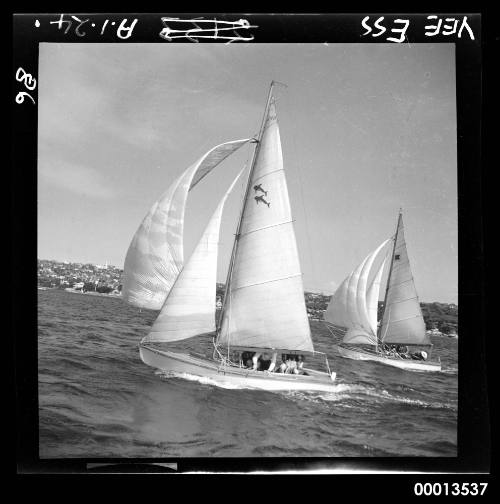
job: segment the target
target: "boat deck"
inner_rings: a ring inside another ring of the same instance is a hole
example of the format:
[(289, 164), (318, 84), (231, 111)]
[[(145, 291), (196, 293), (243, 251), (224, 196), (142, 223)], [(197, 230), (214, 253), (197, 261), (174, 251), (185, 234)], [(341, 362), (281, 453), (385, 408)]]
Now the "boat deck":
[(303, 370), (308, 374), (292, 374), (255, 370), (225, 363), (200, 355), (196, 357), (182, 352), (162, 350), (143, 343), (140, 347), (141, 357), (145, 363), (161, 370), (187, 373), (229, 383), (235, 383), (239, 385), (256, 385), (261, 382), (264, 388), (284, 390), (289, 389), (323, 389), (332, 387), (335, 377), (335, 373), (330, 374), (308, 368)]
[(441, 362), (438, 361), (407, 359), (397, 355), (382, 354), (374, 349), (368, 349), (355, 345), (343, 344), (338, 345), (339, 352), (342, 357), (358, 360), (370, 360), (395, 367), (403, 369), (419, 371), (441, 371)]

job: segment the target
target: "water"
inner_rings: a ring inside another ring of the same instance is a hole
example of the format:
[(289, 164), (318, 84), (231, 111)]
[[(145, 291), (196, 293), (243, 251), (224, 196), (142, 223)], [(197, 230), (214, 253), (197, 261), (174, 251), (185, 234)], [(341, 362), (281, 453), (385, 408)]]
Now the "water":
[[(127, 306), (120, 299), (49, 290), (38, 292), (39, 346), (39, 426), (40, 458), (103, 457), (289, 457), (424, 456), (445, 457), (457, 456), (457, 340), (442, 337), (433, 339), (435, 355), (442, 357), (443, 373), (409, 372), (371, 362), (354, 361), (341, 358), (332, 342), (332, 337), (319, 321), (311, 323), (315, 349), (327, 353), (332, 370), (338, 373), (333, 393), (271, 392), (216, 387), (206, 380), (194, 378), (165, 377), (141, 362), (136, 346), (154, 320), (156, 313)], [(203, 340), (199, 342), (207, 352), (211, 341)]]

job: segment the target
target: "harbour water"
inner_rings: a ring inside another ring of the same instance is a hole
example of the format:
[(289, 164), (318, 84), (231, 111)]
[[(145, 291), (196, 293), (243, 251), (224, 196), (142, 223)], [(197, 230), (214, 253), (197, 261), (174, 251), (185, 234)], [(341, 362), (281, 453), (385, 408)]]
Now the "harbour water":
[[(137, 345), (155, 319), (156, 312), (129, 307), (117, 298), (87, 295), (55, 290), (38, 291), (39, 454), (41, 458), (104, 457), (307, 457), (452, 457), (457, 455), (458, 343), (456, 339), (441, 337), (433, 338), (434, 354), (441, 357), (443, 371), (439, 373), (409, 372), (372, 362), (353, 361), (341, 358), (335, 348), (337, 342), (320, 321), (310, 322), (315, 349), (327, 353), (331, 368), (338, 376), (332, 393), (312, 393), (298, 392), (276, 393), (254, 390), (215, 387), (209, 380), (193, 377), (167, 377), (141, 363)], [(211, 344), (210, 338), (202, 338), (199, 343), (208, 352)]]

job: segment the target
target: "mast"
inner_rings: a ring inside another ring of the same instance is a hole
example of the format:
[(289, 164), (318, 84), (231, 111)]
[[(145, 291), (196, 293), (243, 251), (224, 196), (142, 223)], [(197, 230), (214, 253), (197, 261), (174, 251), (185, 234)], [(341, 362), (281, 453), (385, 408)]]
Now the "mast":
[(271, 102), (273, 87), (276, 81), (272, 80), (270, 85), (264, 113), (257, 139), (248, 176), (243, 202), (235, 235), (235, 239), (233, 245), (230, 262), (227, 275), (223, 303), (219, 317), (216, 334), (216, 342), (218, 341), (226, 307), (227, 300), (230, 289), (231, 276), (239, 238), (242, 222), (252, 178), (258, 153), (260, 149), (261, 141), (264, 129), (267, 119), (269, 106)]
[[(385, 313), (386, 307), (389, 288), (392, 272), (395, 253), (395, 249), (397, 241), (399, 227), (402, 216), (402, 208), (400, 208), (399, 211), (398, 219), (396, 228), (396, 232), (394, 236), (394, 241), (391, 260), (388, 277), (387, 281), (383, 308), (380, 320), (383, 321)], [(380, 334), (381, 325), (378, 331), (377, 343), (377, 347), (381, 343)]]

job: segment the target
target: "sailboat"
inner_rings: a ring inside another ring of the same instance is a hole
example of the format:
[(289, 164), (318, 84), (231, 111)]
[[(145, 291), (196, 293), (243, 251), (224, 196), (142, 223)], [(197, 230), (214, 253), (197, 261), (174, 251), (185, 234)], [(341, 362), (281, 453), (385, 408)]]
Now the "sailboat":
[[(408, 370), (441, 371), (441, 361), (431, 361), (432, 345), (427, 334), (415, 286), (408, 256), (404, 234), (402, 211), (400, 210), (394, 237), (385, 241), (364, 259), (345, 279), (333, 295), (323, 318), (337, 336), (343, 335), (342, 343), (337, 347), (342, 357), (358, 360), (370, 360)], [(378, 301), (382, 277), (385, 265), (390, 257), (382, 316), (377, 324)], [(383, 255), (379, 265), (376, 259)]]
[[(149, 332), (139, 344), (140, 357), (145, 364), (180, 377), (193, 376), (207, 378), (217, 385), (270, 390), (302, 390), (331, 391), (336, 374), (330, 370), (326, 354), (314, 350), (305, 304), (302, 278), (284, 170), (272, 81), (258, 138), (238, 140), (216, 146), (180, 175), (153, 206), (142, 222), (129, 247), (124, 266), (123, 299), (135, 307), (161, 310)], [(184, 212), (189, 191), (224, 159), (247, 143), (254, 143), (254, 148), (229, 264), (222, 307), (216, 326), (216, 279), (219, 230), (224, 204), (241, 173), (233, 182), (219, 203), (194, 251), (185, 264), (183, 257), (183, 238)], [(307, 363), (322, 364), (323, 369), (316, 369), (309, 365), (303, 366), (304, 375), (255, 370), (244, 366), (241, 356), (243, 352), (302, 355)], [(172, 343), (207, 335), (214, 334), (212, 356), (175, 348)]]

